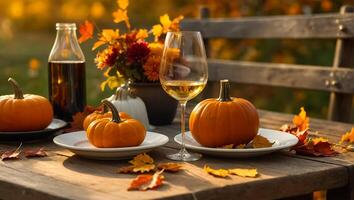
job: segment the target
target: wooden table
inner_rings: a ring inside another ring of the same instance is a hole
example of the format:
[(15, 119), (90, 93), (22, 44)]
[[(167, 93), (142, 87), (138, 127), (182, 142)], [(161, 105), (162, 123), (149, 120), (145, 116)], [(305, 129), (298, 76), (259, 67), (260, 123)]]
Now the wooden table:
[[(285, 198), (302, 195), (321, 190), (328, 190), (327, 195), (328, 199), (354, 199), (354, 169), (354, 153), (351, 152), (328, 158), (317, 158), (300, 156), (282, 152), (256, 158), (244, 159), (224, 159), (205, 156), (199, 161), (184, 164), (185, 170), (176, 174), (165, 174), (166, 184), (157, 190), (144, 192), (136, 191), (127, 191), (127, 187), (135, 175), (117, 174), (115, 170), (119, 167), (127, 165), (127, 161), (99, 161), (84, 159), (74, 155), (70, 152), (54, 145), (50, 140), (40, 142), (26, 143), (23, 147), (45, 146), (50, 157), (30, 159), (26, 159), (19, 161), (4, 161), (0, 163), (0, 199), (24, 199), (28, 200), (49, 199), (154, 199), (265, 199)], [(216, 168), (257, 168), (260, 174), (259, 178), (243, 178), (235, 176), (226, 179), (214, 177), (206, 174), (203, 170), (204, 163)], [(322, 120), (311, 119), (311, 129), (319, 131), (320, 135), (328, 138), (334, 142), (338, 142), (340, 134), (351, 129), (353, 125)], [(167, 161), (164, 155), (169, 152), (176, 152), (178, 147), (172, 139), (179, 131), (179, 121), (177, 118), (172, 125), (159, 127), (155, 131), (168, 135), (171, 141), (165, 146), (149, 153), (158, 162)], [(291, 122), (292, 115), (281, 114), (272, 112), (259, 111), (261, 116), (261, 127), (277, 129), (283, 124)], [(16, 147), (17, 144), (1, 142), (0, 150)]]

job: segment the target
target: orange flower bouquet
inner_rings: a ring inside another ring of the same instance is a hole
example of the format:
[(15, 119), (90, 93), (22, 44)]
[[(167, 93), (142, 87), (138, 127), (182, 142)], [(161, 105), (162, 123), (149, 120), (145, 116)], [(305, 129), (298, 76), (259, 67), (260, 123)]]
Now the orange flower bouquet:
[[(151, 30), (143, 29), (136, 29), (131, 26), (128, 15), (127, 9), (129, 5), (129, 0), (118, 0), (118, 9), (113, 14), (114, 23), (125, 23), (125, 34), (119, 29), (104, 29), (98, 33), (98, 39), (94, 44), (92, 50), (101, 49), (97, 54), (95, 61), (98, 69), (103, 70), (106, 80), (101, 83), (101, 88), (103, 91), (107, 85), (111, 90), (123, 84), (127, 81), (140, 82), (157, 82), (159, 79), (159, 69), (163, 46), (163, 41), (165, 34), (169, 31), (179, 31), (179, 24), (183, 17), (183, 15), (171, 20), (167, 14), (160, 17), (160, 24), (154, 25)], [(80, 34), (79, 43), (83, 42), (93, 37), (94, 27), (92, 23), (86, 20), (85, 23), (81, 25), (79, 30)], [(151, 37), (152, 42), (146, 41)]]

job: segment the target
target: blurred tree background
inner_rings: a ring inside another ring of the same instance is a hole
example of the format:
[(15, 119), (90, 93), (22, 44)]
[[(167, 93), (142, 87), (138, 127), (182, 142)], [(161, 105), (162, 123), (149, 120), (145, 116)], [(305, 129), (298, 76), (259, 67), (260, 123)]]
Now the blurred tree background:
[[(94, 20), (99, 28), (111, 28), (115, 26), (112, 22), (112, 13), (116, 8), (116, 1), (110, 0), (0, 0), (0, 95), (11, 93), (11, 89), (7, 84), (7, 78), (11, 76), (19, 81), (27, 93), (35, 93), (47, 96), (47, 59), (55, 38), (55, 22), (72, 22), (81, 23), (86, 19)], [(172, 17), (182, 14), (187, 18), (194, 18), (199, 16), (199, 6), (208, 6), (211, 10), (211, 17), (233, 17), (279, 15), (292, 15), (337, 12), (343, 4), (354, 4), (354, 0), (289, 0), (285, 1), (279, 0), (246, 0), (240, 1), (218, 0), (131, 0), (129, 10), (130, 19), (136, 28), (144, 27), (148, 28), (157, 23), (160, 15), (167, 13)], [(212, 57), (237, 60), (318, 65), (332, 66), (335, 44), (335, 40), (237, 40), (227, 41), (220, 39), (211, 41), (212, 51)], [(234, 84), (233, 96), (243, 97), (251, 100), (258, 108), (291, 113), (297, 113), (300, 106), (305, 106), (312, 117), (326, 118), (329, 94), (324, 92), (299, 90), (293, 90), (281, 88), (264, 87)], [(81, 45), (86, 57), (87, 96), (89, 104), (96, 104), (103, 98), (111, 95), (112, 91), (100, 91), (99, 84), (104, 78), (93, 62), (95, 55), (91, 50), (93, 41)]]

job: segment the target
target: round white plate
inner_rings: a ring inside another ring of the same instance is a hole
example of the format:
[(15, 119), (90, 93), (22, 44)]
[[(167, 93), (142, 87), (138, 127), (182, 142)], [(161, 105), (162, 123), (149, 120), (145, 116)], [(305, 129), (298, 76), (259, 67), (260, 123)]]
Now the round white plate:
[(130, 158), (141, 153), (147, 152), (152, 150), (158, 147), (165, 145), (169, 140), (167, 136), (157, 133), (151, 132), (147, 132), (145, 139), (141, 145), (135, 147), (113, 148), (98, 148), (91, 145), (87, 139), (85, 131), (76, 131), (78, 132), (73, 132), (57, 136), (53, 139), (54, 143), (71, 151), (76, 154), (80, 156), (89, 158), (93, 159), (108, 160), (114, 160), (125, 159)]
[[(199, 144), (192, 136), (190, 132), (186, 132), (185, 143), (186, 148), (198, 152), (209, 155), (223, 157), (253, 157), (271, 153), (280, 150), (290, 148), (298, 143), (298, 138), (293, 135), (288, 133), (275, 130), (260, 128), (258, 134), (262, 136), (267, 138), (270, 142), (274, 142), (273, 147), (261, 148), (256, 148), (234, 149), (212, 148), (204, 147)], [(174, 137), (174, 139), (177, 143), (181, 144), (181, 134), (179, 134)]]

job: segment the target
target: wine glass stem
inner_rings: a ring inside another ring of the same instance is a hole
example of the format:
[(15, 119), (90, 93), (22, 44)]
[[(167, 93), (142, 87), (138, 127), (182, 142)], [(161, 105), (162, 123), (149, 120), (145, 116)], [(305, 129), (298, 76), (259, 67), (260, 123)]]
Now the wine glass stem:
[(181, 126), (182, 142), (182, 147), (181, 152), (185, 152), (185, 113), (186, 105), (187, 101), (180, 101), (181, 111)]

